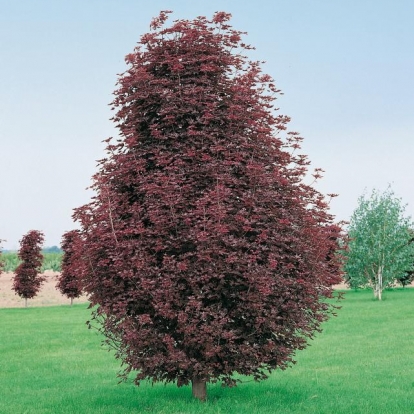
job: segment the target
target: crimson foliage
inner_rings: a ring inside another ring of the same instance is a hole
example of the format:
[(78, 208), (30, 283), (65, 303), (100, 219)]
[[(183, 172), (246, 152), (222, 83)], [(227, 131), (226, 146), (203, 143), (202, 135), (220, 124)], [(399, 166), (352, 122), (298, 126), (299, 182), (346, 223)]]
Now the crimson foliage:
[(16, 268), (13, 280), (13, 290), (22, 298), (27, 299), (35, 297), (40, 289), (41, 285), (45, 279), (40, 273), (43, 259), (43, 255), (41, 253), (41, 248), (44, 240), (44, 236), (42, 232), (36, 230), (32, 230), (23, 236), (20, 242), (20, 248), (18, 252), (18, 256), (21, 261), (20, 265)]
[(63, 251), (63, 256), (61, 266), (61, 272), (56, 287), (61, 293), (71, 299), (78, 298), (82, 293), (81, 279), (82, 271), (79, 267), (83, 263), (79, 256), (83, 248), (79, 230), (72, 230), (63, 234), (62, 238), (61, 247)]
[(180, 20), (165, 29), (163, 25), (168, 12), (163, 12), (152, 22), (152, 31), (144, 35), (134, 52), (125, 58), (129, 68), (120, 78), (113, 105), (117, 110), (114, 120), (120, 132), (120, 139), (107, 141), (107, 158), (101, 161), (93, 185), (96, 195), (90, 203), (75, 210), (74, 216), (80, 223), (89, 269), (84, 276), (84, 288), (89, 294), (101, 330), (126, 366), (124, 377), (136, 370), (136, 383), (145, 378), (163, 382), (176, 381), (179, 386), (194, 381), (220, 381), (233, 386), (235, 372), (265, 379), (269, 370), (288, 367), (295, 351), (303, 348), (332, 310), (323, 299), (332, 295), (331, 285), (341, 281), (338, 261), (333, 253), (341, 229), (334, 225), (323, 196), (312, 187), (302, 183), (309, 163), (304, 155), (295, 155), (301, 140), (297, 133), (285, 131), (289, 118), (275, 113), (273, 106), (277, 90), (271, 77), (261, 73), (260, 65), (233, 51), (251, 48), (240, 41), (242, 33), (228, 25), (230, 14), (216, 13), (211, 21), (201, 16), (192, 21)]

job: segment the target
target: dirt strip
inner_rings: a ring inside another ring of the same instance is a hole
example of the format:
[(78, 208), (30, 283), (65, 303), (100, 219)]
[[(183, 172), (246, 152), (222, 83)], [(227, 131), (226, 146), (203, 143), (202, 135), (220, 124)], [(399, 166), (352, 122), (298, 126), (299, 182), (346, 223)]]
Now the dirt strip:
[[(37, 296), (32, 299), (28, 299), (28, 307), (48, 306), (65, 305), (70, 305), (70, 299), (62, 295), (56, 288), (58, 272), (46, 271), (43, 274), (46, 278)], [(24, 307), (24, 299), (20, 298), (12, 289), (13, 279), (14, 273), (2, 273), (0, 276), (0, 308), (20, 307)], [(87, 297), (83, 296), (74, 300), (74, 303), (83, 303), (87, 302)]]

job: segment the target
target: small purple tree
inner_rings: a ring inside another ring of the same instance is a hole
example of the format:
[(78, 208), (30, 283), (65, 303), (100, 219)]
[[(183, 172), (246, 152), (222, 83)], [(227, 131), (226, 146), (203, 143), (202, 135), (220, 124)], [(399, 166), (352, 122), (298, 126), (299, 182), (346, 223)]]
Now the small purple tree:
[(72, 230), (63, 234), (61, 246), (63, 251), (63, 255), (61, 267), (61, 272), (56, 287), (60, 292), (71, 300), (71, 306), (73, 303), (73, 299), (78, 297), (82, 294), (81, 277), (81, 272), (78, 266), (82, 263), (79, 256), (82, 250), (81, 245), (82, 241), (78, 230)]
[(41, 253), (41, 248), (44, 240), (44, 236), (42, 232), (35, 230), (31, 230), (24, 236), (20, 242), (20, 248), (18, 252), (18, 256), (21, 261), (20, 265), (16, 268), (13, 280), (13, 290), (21, 297), (25, 299), (25, 307), (27, 307), (27, 299), (35, 297), (40, 289), (41, 285), (45, 279), (40, 273), (43, 259), (43, 255)]

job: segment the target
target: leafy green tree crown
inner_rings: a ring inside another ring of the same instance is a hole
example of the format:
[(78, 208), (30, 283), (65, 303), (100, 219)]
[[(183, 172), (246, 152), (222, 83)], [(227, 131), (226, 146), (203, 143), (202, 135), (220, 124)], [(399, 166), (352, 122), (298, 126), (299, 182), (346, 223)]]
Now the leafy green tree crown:
[(358, 205), (351, 218), (348, 232), (349, 238), (348, 251), (346, 252), (345, 277), (350, 287), (363, 287), (370, 286), (379, 294), (382, 289), (393, 284), (396, 278), (403, 275), (413, 267), (414, 244), (410, 242), (412, 237), (410, 231), (412, 223), (410, 218), (404, 216), (405, 207), (397, 196), (389, 189), (383, 193), (373, 190), (370, 196), (363, 195), (359, 198)]

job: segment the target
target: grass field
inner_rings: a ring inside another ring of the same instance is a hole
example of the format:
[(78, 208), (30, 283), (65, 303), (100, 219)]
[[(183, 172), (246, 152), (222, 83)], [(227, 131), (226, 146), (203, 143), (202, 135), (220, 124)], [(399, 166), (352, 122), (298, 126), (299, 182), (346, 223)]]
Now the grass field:
[(244, 383), (233, 389), (222, 388), (219, 384), (208, 386), (209, 400), (205, 404), (192, 400), (190, 387), (177, 388), (173, 385), (151, 385), (146, 383), (138, 388), (129, 383), (117, 384), (116, 374), (120, 365), (100, 344), (100, 338), (95, 332), (87, 330), (85, 323), (90, 314), (85, 305), (20, 309), (0, 309), (0, 366), (0, 414), (118, 413), (238, 413), (298, 413), (401, 414), (414, 412), (414, 289), (384, 291), (384, 302), (374, 302), (370, 291), (348, 292), (337, 317), (326, 323), (323, 331), (306, 350), (299, 352), (295, 366), (283, 372), (275, 372), (266, 382), (256, 383), (246, 378)]

